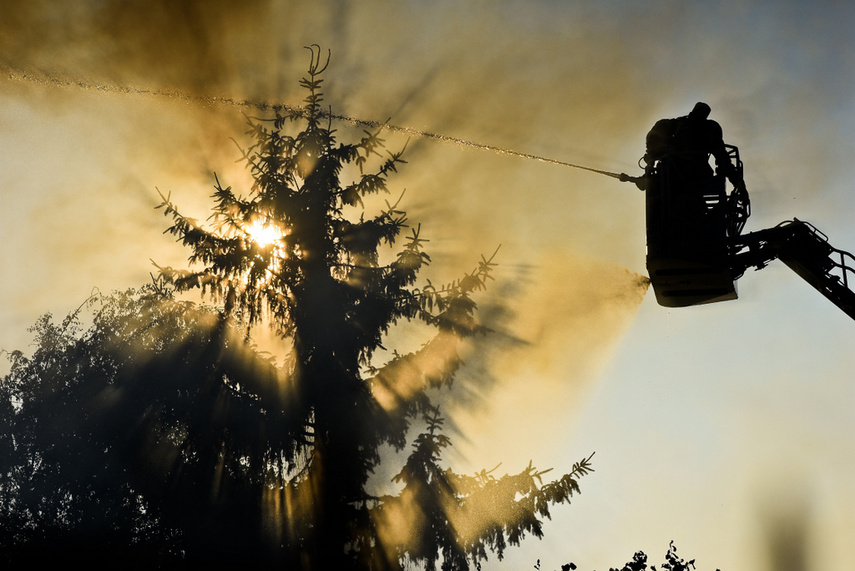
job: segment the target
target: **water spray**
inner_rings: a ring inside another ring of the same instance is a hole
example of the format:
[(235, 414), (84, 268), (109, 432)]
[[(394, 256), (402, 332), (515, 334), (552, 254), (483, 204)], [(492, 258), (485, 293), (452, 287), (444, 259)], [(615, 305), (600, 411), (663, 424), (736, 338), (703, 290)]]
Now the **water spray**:
[[(299, 113), (306, 113), (303, 107), (279, 103), (205, 95), (196, 95), (173, 89), (154, 89), (101, 83), (76, 79), (67, 79), (48, 74), (31, 74), (6, 66), (7, 79), (23, 83), (36, 83), (42, 85), (118, 94), (174, 99), (201, 105), (217, 105), (273, 111), (280, 110)], [(551, 158), (437, 133), (429, 132), (405, 126), (392, 125), (387, 122), (364, 119), (322, 111), (322, 116), (357, 125), (404, 133), (412, 137), (435, 139), (443, 142), (492, 152), (501, 155), (509, 156), (587, 171), (617, 179), (623, 182), (636, 182), (634, 178), (622, 173), (616, 173)]]

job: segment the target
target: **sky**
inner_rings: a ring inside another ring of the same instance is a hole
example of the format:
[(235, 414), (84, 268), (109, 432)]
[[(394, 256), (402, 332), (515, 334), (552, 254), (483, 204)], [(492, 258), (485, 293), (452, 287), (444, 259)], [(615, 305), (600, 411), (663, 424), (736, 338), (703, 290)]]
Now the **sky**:
[[(419, 0), (194, 2), (0, 0), (0, 245), (5, 266), (0, 279), (0, 349), (27, 348), (29, 326), (45, 311), (62, 317), (93, 294), (145, 284), (157, 263), (181, 266), (187, 252), (162, 233), (168, 223), (156, 209), (160, 189), (191, 214), (204, 219), (215, 171), (223, 183), (248, 189), (234, 141), (243, 138), (244, 116), (262, 111), (232, 103), (246, 100), (299, 104), (310, 43), (332, 52), (324, 89), (333, 112), (611, 171), (637, 174), (646, 132), (658, 118), (685, 115), (698, 100), (709, 104), (729, 143), (739, 146), (753, 209), (745, 231), (760, 230), (794, 217), (814, 223), (837, 248), (855, 250), (850, 160), (855, 156), (855, 5), (843, 1), (785, 2)], [(389, 184), (412, 220), (421, 223), (433, 261), (425, 278), (450, 281), (499, 248), (496, 281), (478, 302), (497, 335), (473, 353), (457, 389), (479, 397), (444, 409), (460, 432), (449, 460), (462, 472), (494, 467), (514, 473), (532, 462), (560, 474), (593, 452), (596, 472), (581, 479), (582, 495), (554, 510), (543, 540), (530, 539), (484, 569), (527, 569), (539, 558), (548, 569), (572, 560), (583, 570), (620, 566), (642, 549), (659, 563), (671, 540), (702, 569), (740, 570), (846, 568), (855, 527), (855, 414), (854, 322), (779, 262), (739, 279), (739, 300), (686, 309), (663, 309), (645, 287), (644, 195), (633, 186), (586, 171), (417, 136), (387, 132), (390, 150), (407, 145), (407, 163)], [(344, 122), (337, 125), (342, 141), (363, 129)]]

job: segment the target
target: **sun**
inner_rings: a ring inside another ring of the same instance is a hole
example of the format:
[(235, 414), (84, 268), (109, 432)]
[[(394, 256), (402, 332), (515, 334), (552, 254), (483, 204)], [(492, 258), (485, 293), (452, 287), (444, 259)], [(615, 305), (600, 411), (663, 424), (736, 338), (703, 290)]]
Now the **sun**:
[(261, 247), (265, 247), (273, 244), (282, 237), (281, 231), (273, 225), (261, 221), (257, 221), (246, 227), (246, 231), (250, 239)]
[(280, 270), (286, 257), (284, 239), (285, 234), (279, 226), (271, 223), (267, 220), (258, 220), (241, 228), (245, 239), (252, 243), (247, 245), (250, 249), (249, 261), (251, 266), (242, 277), (243, 284), (257, 287), (269, 282)]

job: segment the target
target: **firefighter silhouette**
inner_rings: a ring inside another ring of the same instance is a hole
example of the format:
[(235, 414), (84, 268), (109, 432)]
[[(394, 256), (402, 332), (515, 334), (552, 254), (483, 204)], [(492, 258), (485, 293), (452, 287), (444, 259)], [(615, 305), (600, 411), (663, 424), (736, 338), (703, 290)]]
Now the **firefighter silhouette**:
[[(687, 116), (657, 121), (647, 135), (644, 159), (648, 174), (657, 162), (663, 161), (667, 167), (673, 169), (686, 184), (701, 188), (705, 187), (715, 174), (721, 174), (729, 180), (735, 188), (744, 188), (744, 181), (740, 180), (738, 170), (732, 162), (725, 147), (721, 126), (715, 121), (708, 118), (711, 110), (706, 103), (698, 102)], [(714, 172), (709, 162), (710, 155), (714, 158), (716, 167)]]

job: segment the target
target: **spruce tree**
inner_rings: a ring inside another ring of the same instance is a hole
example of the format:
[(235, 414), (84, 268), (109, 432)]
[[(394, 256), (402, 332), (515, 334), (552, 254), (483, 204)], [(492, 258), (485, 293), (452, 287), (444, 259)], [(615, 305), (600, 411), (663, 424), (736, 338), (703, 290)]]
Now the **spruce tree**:
[[(473, 271), (442, 287), (415, 286), (419, 270), (430, 262), (419, 227), (408, 228), (406, 213), (393, 203), (378, 213), (365, 212), (363, 199), (370, 194), (388, 193), (387, 178), (403, 164), (403, 151), (386, 152), (378, 131), (368, 132), (356, 143), (338, 143), (328, 112), (322, 107), (322, 74), (330, 62), (313, 49), (308, 75), (301, 83), (308, 93), (302, 108), (277, 108), (272, 119), (247, 119), (252, 143), (242, 154), (255, 183), (245, 197), (217, 182), (211, 229), (182, 215), (167, 197), (161, 205), (174, 222), (169, 231), (193, 251), (189, 261), (203, 267), (179, 271), (161, 267), (161, 276), (180, 291), (197, 287), (223, 305), (223, 312), (250, 326), (266, 321), (292, 346), (290, 395), (305, 431), (288, 460), (307, 458), (298, 478), (296, 497), (310, 498), (308, 525), (297, 532), (297, 541), (305, 550), (303, 562), (317, 569), (346, 568), (358, 561), (367, 566), (396, 568), (405, 559), (457, 570), (486, 557), (488, 549), (502, 553), (506, 540), (516, 545), (527, 531), (540, 536), (540, 517), (548, 514), (548, 504), (567, 501), (578, 488), (575, 478), (591, 469), (587, 460), (576, 465), (574, 473), (544, 487), (536, 485), (542, 474), (531, 467), (516, 477), (503, 479), (504, 491), (492, 477), (466, 480), (439, 468), (440, 450), (449, 443), (439, 432), (440, 417), (428, 399), (428, 389), (449, 384), (461, 363), (456, 350), (463, 339), (486, 331), (477, 321), (473, 293), (484, 288), (493, 268), (492, 259), (482, 258)], [(416, 440), (415, 448), (398, 480), (406, 485), (400, 498), (375, 498), (365, 487), (369, 476), (380, 461), (381, 444), (403, 449), (411, 419), (424, 414), (430, 428)], [(391, 327), (401, 320), (417, 320), (436, 331), (432, 340), (414, 353), (397, 355), (382, 365), (375, 362)], [(410, 513), (423, 513), (426, 521), (385, 521), (386, 538), (377, 523), (406, 495)], [(405, 236), (392, 262), (382, 264), (379, 248), (396, 245)], [(505, 511), (475, 522), (476, 510), (490, 504)], [(345, 185), (340, 177), (347, 166), (359, 167), (359, 176)], [(265, 227), (274, 239), (261, 244), (252, 230)], [(407, 525), (407, 530), (388, 531), (397, 525)]]

